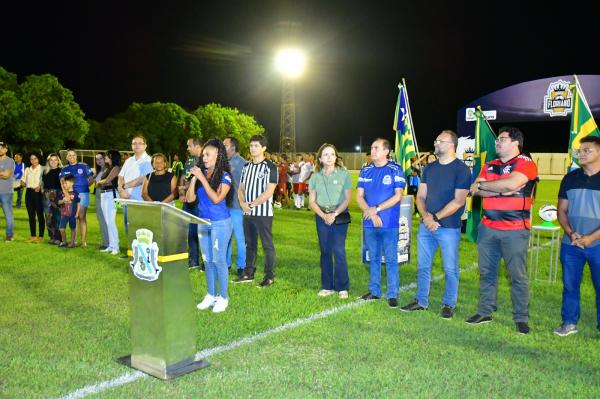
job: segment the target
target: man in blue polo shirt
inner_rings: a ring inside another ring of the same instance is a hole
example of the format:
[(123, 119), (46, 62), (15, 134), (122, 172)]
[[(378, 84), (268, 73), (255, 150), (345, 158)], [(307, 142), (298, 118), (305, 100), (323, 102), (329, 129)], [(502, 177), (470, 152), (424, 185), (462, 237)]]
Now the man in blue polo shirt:
[(370, 300), (379, 299), (382, 294), (380, 283), (381, 275), (381, 263), (382, 247), (385, 258), (387, 281), (387, 299), (390, 307), (398, 307), (397, 297), (400, 283), (397, 255), (400, 203), (405, 185), (405, 178), (401, 167), (395, 163), (387, 160), (390, 150), (390, 142), (380, 138), (374, 141), (371, 147), (371, 163), (361, 169), (358, 180), (357, 189), (357, 202), (363, 213), (363, 227), (365, 244), (369, 253), (370, 276), (369, 285), (369, 292), (360, 298), (364, 300)]
[(445, 292), (442, 300), (441, 317), (447, 319), (451, 319), (457, 302), (459, 281), (459, 271), (458, 252), (460, 240), (461, 217), (469, 190), (471, 181), (471, 174), (469, 168), (456, 157), (456, 149), (458, 142), (456, 134), (450, 130), (443, 130), (434, 141), (435, 153), (439, 159), (429, 164), (424, 169), (422, 179), (419, 185), (416, 197), (416, 205), (422, 217), (417, 237), (418, 255), (417, 280), (417, 289), (414, 301), (401, 308), (402, 311), (415, 311), (428, 309), (429, 303), (429, 296), (433, 258), (439, 245), (441, 251), (443, 267), (445, 274)]
[(561, 183), (558, 196), (558, 220), (565, 233), (562, 240), (560, 258), (563, 269), (563, 282), (562, 325), (553, 331), (556, 335), (565, 336), (578, 332), (576, 325), (580, 316), (580, 288), (584, 266), (588, 263), (593, 284), (596, 294), (597, 327), (600, 331), (600, 299), (599, 295), (600, 287), (600, 137), (587, 136), (581, 139), (578, 151), (580, 168), (576, 169), (565, 176)]
[(77, 155), (74, 149), (67, 149), (66, 157), (68, 164), (64, 167), (62, 169), (59, 175), (61, 180), (67, 176), (73, 176), (75, 180), (75, 183), (73, 187), (74, 191), (79, 195), (80, 203), (80, 211), (78, 215), (78, 221), (81, 237), (81, 246), (86, 248), (87, 230), (87, 224), (86, 215), (90, 202), (90, 194), (89, 187), (93, 180), (93, 172), (86, 163), (77, 161)]

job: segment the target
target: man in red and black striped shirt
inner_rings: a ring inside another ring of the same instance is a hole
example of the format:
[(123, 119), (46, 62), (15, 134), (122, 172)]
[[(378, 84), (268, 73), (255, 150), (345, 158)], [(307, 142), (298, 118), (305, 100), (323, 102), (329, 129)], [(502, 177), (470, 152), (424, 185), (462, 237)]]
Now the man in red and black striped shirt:
[(528, 245), (530, 232), (530, 213), (532, 202), (532, 194), (537, 178), (537, 168), (532, 159), (522, 154), (524, 137), (521, 131), (512, 127), (502, 127), (496, 140), (496, 151), (499, 158), (486, 163), (480, 174), (471, 187), (471, 194), (483, 197), (483, 217), (478, 234), (478, 261), (480, 273), (480, 298), (477, 314), (468, 319), (466, 323), (479, 324), (492, 321), (492, 313), (496, 307), (497, 288), (500, 259), (503, 258), (510, 277), (513, 308), (513, 318), (519, 333), (525, 334), (529, 332), (528, 320), (529, 292), (526, 270)]

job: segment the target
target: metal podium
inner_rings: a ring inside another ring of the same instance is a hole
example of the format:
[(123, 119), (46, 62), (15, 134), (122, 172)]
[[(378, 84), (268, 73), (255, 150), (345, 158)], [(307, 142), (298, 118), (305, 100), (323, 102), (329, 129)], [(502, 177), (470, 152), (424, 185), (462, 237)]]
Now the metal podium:
[(122, 363), (161, 379), (170, 379), (207, 366), (209, 362), (195, 359), (196, 349), (196, 322), (195, 309), (188, 269), (188, 252), (187, 243), (188, 227), (189, 223), (210, 224), (207, 220), (199, 218), (168, 204), (121, 199), (116, 199), (128, 208), (128, 240), (130, 261), (130, 285), (131, 355), (117, 359)]

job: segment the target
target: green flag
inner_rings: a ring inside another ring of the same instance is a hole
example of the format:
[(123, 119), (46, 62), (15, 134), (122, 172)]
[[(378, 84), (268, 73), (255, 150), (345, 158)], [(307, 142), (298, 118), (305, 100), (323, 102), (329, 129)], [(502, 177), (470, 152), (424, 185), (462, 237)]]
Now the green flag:
[[(496, 136), (486, 119), (480, 107), (477, 107), (475, 114), (476, 118), (474, 164), (472, 172), (473, 181), (478, 177), (485, 163), (496, 158), (496, 153), (495, 144)], [(478, 227), (481, 221), (482, 215), (482, 198), (478, 196), (469, 198), (466, 234), (467, 239), (473, 242), (477, 242)]]
[(577, 151), (580, 145), (580, 140), (588, 135), (600, 137), (600, 131), (595, 122), (578, 80), (575, 75), (575, 84), (570, 86), (573, 93), (573, 105), (571, 119), (569, 146), (569, 152), (567, 160), (569, 169), (574, 167), (578, 167), (578, 155)]
[(404, 85), (400, 84), (398, 85), (399, 91), (395, 113), (393, 129), (396, 131), (395, 148), (396, 162), (401, 165), (406, 178), (411, 172), (411, 158), (416, 156), (416, 144), (414, 140), (412, 121), (410, 115), (408, 103), (408, 99)]

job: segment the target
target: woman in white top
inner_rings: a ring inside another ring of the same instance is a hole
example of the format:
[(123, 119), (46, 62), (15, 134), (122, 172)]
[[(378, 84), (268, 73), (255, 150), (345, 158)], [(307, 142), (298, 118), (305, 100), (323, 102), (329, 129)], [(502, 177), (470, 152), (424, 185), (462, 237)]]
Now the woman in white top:
[[(21, 181), (21, 185), (26, 187), (25, 201), (28, 214), (30, 229), (30, 239), (26, 240), (27, 243), (39, 243), (43, 241), (45, 226), (43, 203), (43, 197), (41, 184), (42, 168), (39, 161), (39, 157), (35, 154), (30, 154), (30, 166), (25, 169)], [(37, 235), (36, 233), (36, 215), (39, 228)]]

